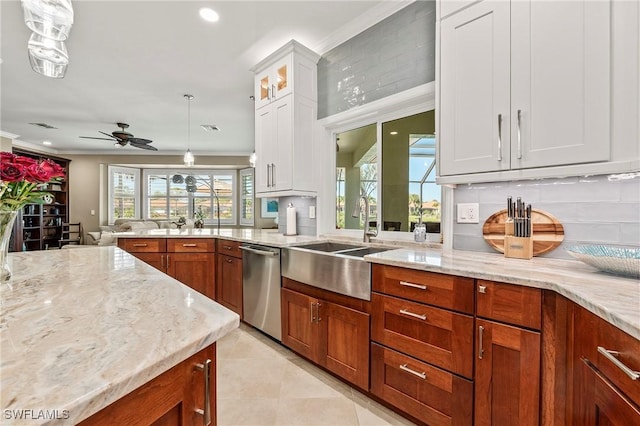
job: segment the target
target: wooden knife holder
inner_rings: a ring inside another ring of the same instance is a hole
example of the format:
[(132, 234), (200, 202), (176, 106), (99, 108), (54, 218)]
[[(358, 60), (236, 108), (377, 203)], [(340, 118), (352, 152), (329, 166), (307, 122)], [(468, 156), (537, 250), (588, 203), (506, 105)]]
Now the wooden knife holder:
[(532, 259), (533, 255), (533, 237), (517, 237), (510, 235), (505, 235), (504, 240), (504, 256), (509, 258)]

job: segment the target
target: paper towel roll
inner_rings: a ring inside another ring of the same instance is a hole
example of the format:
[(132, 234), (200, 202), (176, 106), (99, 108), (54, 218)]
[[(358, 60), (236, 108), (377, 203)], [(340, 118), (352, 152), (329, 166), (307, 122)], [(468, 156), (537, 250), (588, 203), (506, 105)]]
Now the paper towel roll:
[(290, 202), (286, 210), (286, 230), (285, 235), (291, 236), (296, 235), (296, 209)]

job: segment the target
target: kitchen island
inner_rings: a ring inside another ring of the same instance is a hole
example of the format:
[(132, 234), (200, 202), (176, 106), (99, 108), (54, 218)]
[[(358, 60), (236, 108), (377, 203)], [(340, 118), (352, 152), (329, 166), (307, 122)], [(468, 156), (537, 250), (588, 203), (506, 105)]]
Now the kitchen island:
[[(13, 254), (9, 256), (13, 273), (12, 279), (0, 286), (0, 365), (2, 424), (75, 424), (95, 414), (203, 350), (212, 348), (215, 355), (215, 342), (239, 325), (238, 315), (115, 247), (89, 247)], [(215, 359), (214, 355), (211, 381), (215, 385)]]

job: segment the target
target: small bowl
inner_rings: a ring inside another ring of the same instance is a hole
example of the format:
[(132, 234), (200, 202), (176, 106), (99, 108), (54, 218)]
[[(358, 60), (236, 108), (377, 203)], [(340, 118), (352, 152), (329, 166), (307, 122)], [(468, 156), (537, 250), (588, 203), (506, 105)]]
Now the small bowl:
[(602, 245), (585, 245), (581, 246), (576, 246), (567, 248), (567, 252), (575, 258), (602, 271), (631, 278), (640, 278), (640, 248), (633, 248), (617, 247)]

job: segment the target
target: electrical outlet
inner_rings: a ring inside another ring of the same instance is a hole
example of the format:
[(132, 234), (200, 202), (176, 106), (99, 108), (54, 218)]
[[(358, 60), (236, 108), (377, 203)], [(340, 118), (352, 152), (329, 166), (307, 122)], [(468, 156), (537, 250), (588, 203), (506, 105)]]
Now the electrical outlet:
[(457, 223), (479, 223), (479, 203), (457, 203)]
[(309, 206), (309, 218), (311, 219), (315, 219), (316, 217), (316, 207), (314, 206)]

